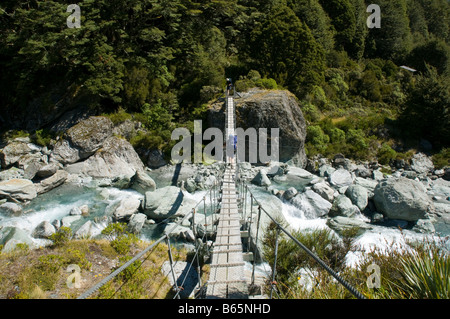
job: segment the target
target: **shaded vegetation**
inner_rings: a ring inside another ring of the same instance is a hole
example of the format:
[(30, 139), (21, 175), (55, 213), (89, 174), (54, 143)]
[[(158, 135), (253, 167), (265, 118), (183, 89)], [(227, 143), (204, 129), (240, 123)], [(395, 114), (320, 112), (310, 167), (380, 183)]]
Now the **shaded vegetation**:
[[(128, 0), (124, 1), (88, 0), (79, 1), (82, 16), (80, 29), (67, 29), (67, 2), (58, 0), (48, 1), (35, 0), (21, 1), (4, 0), (0, 6), (0, 97), (4, 106), (0, 115), (0, 128), (19, 131), (34, 125), (31, 134), (39, 145), (48, 145), (51, 135), (45, 130), (57, 116), (31, 121), (29, 114), (58, 114), (61, 105), (68, 109), (85, 107), (84, 100), (95, 113), (111, 114), (114, 123), (128, 119), (143, 123), (142, 130), (128, 138), (137, 148), (170, 150), (169, 134), (176, 126), (191, 127), (193, 120), (203, 118), (209, 102), (223, 95), (226, 76), (234, 79), (238, 91), (244, 91), (254, 86), (270, 89), (288, 89), (296, 95), (310, 124), (321, 127), (324, 135), (311, 137), (318, 140), (319, 144), (309, 143), (308, 150), (310, 155), (321, 153), (324, 157), (336, 151), (357, 158), (368, 157), (386, 162), (394, 155), (386, 145), (399, 154), (416, 147), (421, 137), (432, 142), (434, 152), (449, 146), (448, 92), (450, 55), (449, 30), (450, 4), (445, 0), (380, 0), (382, 28), (367, 29), (367, 0), (282, 0), (258, 1)], [(378, 127), (334, 128), (342, 131), (326, 131), (320, 122), (325, 118), (338, 119), (343, 117), (362, 126), (365, 118), (375, 119)], [(414, 74), (398, 67), (405, 65), (419, 70)]]

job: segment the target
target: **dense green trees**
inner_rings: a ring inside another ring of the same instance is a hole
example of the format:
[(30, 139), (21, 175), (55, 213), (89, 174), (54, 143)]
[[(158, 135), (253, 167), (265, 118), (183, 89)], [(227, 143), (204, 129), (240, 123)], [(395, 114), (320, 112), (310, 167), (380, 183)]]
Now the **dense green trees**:
[(402, 123), (406, 130), (417, 137), (424, 137), (428, 139), (439, 146), (450, 146), (450, 80), (443, 75), (439, 75), (435, 69), (431, 68), (425, 74), (421, 75), (417, 78), (417, 82), (410, 95), (406, 104), (405, 102), (405, 109), (401, 117)]
[(295, 93), (300, 93), (301, 84), (307, 86), (321, 83), (323, 79), (324, 63), (325, 59), (323, 49), (315, 40), (307, 25), (301, 21), (289, 7), (283, 6), (272, 10), (267, 17), (251, 34), (251, 55), (255, 69), (260, 70), (263, 76), (272, 77), (280, 84), (288, 88)]
[[(56, 0), (29, 0), (23, 1), (3, 0), (0, 5), (0, 94), (2, 108), (0, 114), (0, 129), (27, 127), (31, 110), (49, 114), (52, 105), (60, 101), (70, 102), (81, 96), (100, 112), (112, 113), (119, 109), (123, 112), (136, 113), (154, 134), (165, 132), (175, 125), (185, 125), (204, 112), (204, 104), (223, 93), (225, 77), (233, 77), (243, 89), (253, 85), (269, 88), (287, 88), (297, 95), (314, 127), (322, 117), (344, 117), (354, 113), (364, 116), (383, 110), (395, 115), (416, 116), (420, 102), (431, 109), (442, 107), (446, 102), (445, 88), (438, 84), (448, 82), (450, 68), (449, 29), (450, 5), (447, 0), (380, 0), (382, 27), (370, 29), (366, 26), (368, 1), (362, 0), (82, 0), (76, 2), (81, 8), (81, 29), (69, 29), (66, 25), (68, 1)], [(323, 130), (331, 145), (348, 140), (348, 128), (345, 140), (340, 133)], [(429, 98), (419, 101), (420, 94), (426, 90), (422, 86), (435, 85), (435, 103)], [(418, 76), (399, 69), (398, 65), (408, 65), (423, 74)], [(438, 127), (450, 126), (445, 116), (440, 116)], [(436, 68), (437, 76), (427, 73), (427, 65)], [(35, 129), (50, 123), (38, 120)], [(371, 132), (357, 133), (367, 139)], [(443, 140), (435, 133), (429, 137)]]
[(336, 31), (336, 36), (335, 36), (337, 48), (340, 49), (348, 49), (350, 46), (356, 33), (356, 25), (355, 8), (351, 6), (350, 0), (321, 0), (320, 2), (324, 9), (328, 14), (331, 20), (332, 25)]
[(412, 44), (412, 39), (407, 10), (406, 0), (398, 0), (394, 1), (386, 0), (381, 0), (376, 3), (381, 7), (382, 17), (381, 28), (377, 28), (371, 29), (368, 35), (366, 47), (367, 56), (374, 58), (377, 57), (392, 60), (399, 63), (403, 57), (411, 50)]

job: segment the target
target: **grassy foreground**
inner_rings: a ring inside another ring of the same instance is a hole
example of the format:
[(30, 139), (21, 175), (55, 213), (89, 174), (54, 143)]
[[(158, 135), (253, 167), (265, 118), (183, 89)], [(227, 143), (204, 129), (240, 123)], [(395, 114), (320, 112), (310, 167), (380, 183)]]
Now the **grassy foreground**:
[[(450, 262), (448, 252), (443, 243), (449, 238), (444, 238), (439, 242), (425, 240), (421, 242), (407, 242), (406, 247), (402, 247), (397, 243), (393, 243), (386, 249), (377, 248), (365, 253), (353, 243), (358, 230), (350, 230), (343, 234), (343, 238), (338, 238), (329, 230), (312, 230), (294, 233), (294, 236), (315, 253), (342, 277), (366, 297), (372, 299), (450, 299)], [(324, 270), (301, 249), (285, 237), (281, 237), (278, 250), (276, 288), (279, 297), (286, 299), (344, 299), (355, 297)], [(272, 224), (268, 230), (265, 246), (264, 257), (269, 264), (273, 265), (276, 230)], [(356, 267), (350, 268), (345, 263), (345, 256), (350, 252), (361, 254), (362, 257)], [(265, 289), (270, 290), (269, 282)], [(376, 281), (376, 271), (379, 275)]]
[[(121, 231), (119, 223), (112, 228), (108, 228), (104, 231), (105, 239), (91, 239), (69, 240), (63, 231), (53, 236), (54, 245), (33, 250), (29, 249), (27, 245), (19, 244), (13, 252), (0, 252), (0, 299), (69, 299), (76, 298), (88, 289), (100, 281), (152, 243), (141, 241), (135, 236)], [(123, 299), (158, 299), (171, 298), (173, 293), (168, 278), (162, 273), (161, 268), (164, 262), (168, 260), (168, 246), (162, 242), (142, 258), (134, 263), (114, 279), (95, 292), (90, 298), (108, 299), (112, 298)], [(189, 253), (184, 249), (178, 249), (172, 246), (171, 249), (174, 261), (185, 261)], [(75, 273), (79, 273), (78, 279)]]

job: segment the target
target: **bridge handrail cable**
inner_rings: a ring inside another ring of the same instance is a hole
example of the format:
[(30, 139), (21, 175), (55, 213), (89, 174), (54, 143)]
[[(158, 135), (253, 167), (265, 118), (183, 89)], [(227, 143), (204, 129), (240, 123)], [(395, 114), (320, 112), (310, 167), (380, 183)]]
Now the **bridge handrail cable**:
[[(183, 218), (174, 225), (151, 245), (147, 247), (120, 267), (83, 293), (76, 299), (86, 299), (103, 286), (112, 280), (135, 262), (164, 241), (166, 241), (168, 246), (169, 252), (169, 258), (171, 260), (170, 243), (170, 235), (175, 231), (177, 227), (181, 226), (188, 218), (194, 217), (192, 225), (193, 229), (196, 229), (195, 219), (195, 215), (197, 207), (203, 202), (206, 206), (206, 199), (208, 192), (212, 197), (211, 191), (214, 191), (214, 196), (215, 194), (215, 189), (219, 187), (220, 182), (216, 181), (210, 188), (206, 190), (206, 195), (200, 200), (196, 204)], [(196, 245), (196, 252), (190, 266), (191, 267), (196, 257), (198, 257), (198, 254), (200, 247)], [(176, 283), (174, 272), (172, 265), (172, 261), (170, 260), (171, 264), (171, 271), (174, 278), (174, 286)], [(219, 199), (215, 196), (215, 203), (213, 209), (213, 214), (218, 201)], [(177, 292), (173, 298), (179, 298), (179, 294), (180, 290), (176, 287)], [(207, 233), (207, 227), (205, 226), (204, 234), (202, 240), (204, 239)]]

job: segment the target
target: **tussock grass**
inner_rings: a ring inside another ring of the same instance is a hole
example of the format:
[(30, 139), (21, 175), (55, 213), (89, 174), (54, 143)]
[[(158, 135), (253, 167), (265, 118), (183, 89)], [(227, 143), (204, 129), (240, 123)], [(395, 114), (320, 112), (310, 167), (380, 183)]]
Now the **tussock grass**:
[[(400, 247), (397, 243), (392, 243), (385, 249), (375, 248), (370, 251), (365, 252), (353, 244), (354, 234), (349, 233), (340, 241), (333, 237), (328, 230), (312, 230), (294, 234), (304, 245), (314, 252), (342, 277), (360, 292), (368, 298), (375, 299), (448, 299), (450, 295), (450, 265), (448, 251), (445, 247), (445, 238), (438, 242), (427, 240), (419, 242), (406, 241), (406, 246)], [(300, 249), (292, 241), (282, 238), (279, 243), (277, 269), (277, 291), (280, 298), (291, 299), (346, 299), (355, 297)], [(265, 246), (264, 256), (269, 264), (273, 264), (274, 248), (274, 229), (272, 224), (268, 229), (268, 234)], [(369, 288), (367, 284), (369, 277), (373, 272), (368, 272), (368, 267), (373, 264), (378, 265), (380, 269), (380, 288)], [(362, 257), (358, 265), (354, 268), (346, 267), (345, 262), (345, 256), (348, 252), (361, 253)], [(265, 290), (270, 291), (270, 286), (268, 282)]]
[[(134, 237), (127, 239), (122, 234), (113, 239), (104, 239), (96, 240), (90, 239), (72, 240), (59, 242), (58, 245), (31, 250), (26, 246), (7, 253), (0, 252), (0, 299), (43, 299), (47, 298), (68, 299), (75, 298), (101, 280), (152, 243), (142, 241)], [(154, 249), (152, 254), (137, 261), (128, 269), (115, 279), (106, 285), (90, 298), (123, 298), (130, 299), (149, 298), (163, 299), (169, 295), (171, 288), (168, 280), (160, 271), (162, 265), (168, 258), (167, 248), (166, 244), (160, 244)], [(68, 288), (67, 283), (68, 277), (72, 274), (68, 271), (68, 266), (74, 264), (80, 266), (80, 288)], [(185, 260), (187, 255), (185, 250), (172, 247), (172, 252), (174, 260)], [(121, 242), (118, 246), (117, 239)]]

